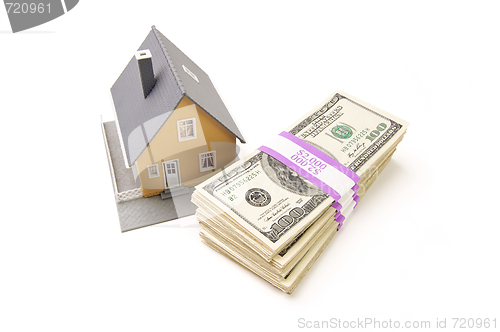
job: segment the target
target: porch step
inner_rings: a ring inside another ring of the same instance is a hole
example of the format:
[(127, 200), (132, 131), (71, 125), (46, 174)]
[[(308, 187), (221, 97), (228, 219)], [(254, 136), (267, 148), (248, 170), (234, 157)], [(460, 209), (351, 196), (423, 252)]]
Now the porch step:
[(166, 188), (164, 192), (160, 193), (161, 198), (163, 199), (167, 199), (172, 197), (173, 196), (179, 196), (191, 193), (187, 187), (179, 186), (177, 187), (167, 189)]

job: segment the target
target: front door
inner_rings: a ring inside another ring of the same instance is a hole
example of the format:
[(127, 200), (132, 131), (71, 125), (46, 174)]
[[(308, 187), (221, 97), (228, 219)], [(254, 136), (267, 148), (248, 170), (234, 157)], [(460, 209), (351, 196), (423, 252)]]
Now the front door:
[(167, 161), (163, 162), (163, 165), (166, 182), (165, 186), (166, 188), (170, 188), (175, 187), (180, 185), (179, 169), (178, 160), (170, 160), (172, 161)]

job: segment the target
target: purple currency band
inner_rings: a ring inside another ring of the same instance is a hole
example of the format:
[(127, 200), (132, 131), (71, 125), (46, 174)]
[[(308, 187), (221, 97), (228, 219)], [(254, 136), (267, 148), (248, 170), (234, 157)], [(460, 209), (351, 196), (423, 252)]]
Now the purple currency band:
[(343, 225), (345, 218), (341, 213), (339, 210), (335, 215), (336, 216), (334, 216), (336, 220), (339, 224), (337, 228), (337, 230), (341, 230), (340, 229)]
[[(259, 150), (273, 157), (308, 180), (329, 195), (335, 200), (331, 205), (338, 211), (335, 216), (336, 219), (339, 224), (338, 229), (341, 228), (345, 219), (341, 212), (342, 206), (338, 201), (342, 196), (334, 189), (313, 175), (308, 172), (298, 165), (294, 163), (277, 151), (266, 146), (261, 146)], [(359, 186), (357, 183), (360, 178), (357, 174), (330, 156), (299, 138), (287, 132), (283, 131), (279, 135), (291, 141), (310, 153), (321, 159), (348, 177), (356, 183), (351, 189), (354, 191), (353, 200), (356, 201), (356, 206), (359, 199), (357, 192)]]
[(356, 202), (354, 207), (352, 208), (355, 209), (360, 199), (360, 198), (356, 193), (356, 197), (353, 198), (355, 202)]

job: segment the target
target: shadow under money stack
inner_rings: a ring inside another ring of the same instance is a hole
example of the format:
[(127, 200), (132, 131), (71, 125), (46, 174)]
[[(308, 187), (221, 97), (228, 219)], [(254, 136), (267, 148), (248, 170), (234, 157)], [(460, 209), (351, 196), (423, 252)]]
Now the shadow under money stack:
[(203, 242), (216, 251), (232, 259), (286, 293), (292, 293), (334, 236), (343, 225), (368, 189), (388, 163), (407, 129), (408, 123), (342, 92), (336, 92), (282, 133), (242, 160), (235, 163), (196, 187), (192, 200), (198, 207), (196, 215), (202, 229), (200, 233)]

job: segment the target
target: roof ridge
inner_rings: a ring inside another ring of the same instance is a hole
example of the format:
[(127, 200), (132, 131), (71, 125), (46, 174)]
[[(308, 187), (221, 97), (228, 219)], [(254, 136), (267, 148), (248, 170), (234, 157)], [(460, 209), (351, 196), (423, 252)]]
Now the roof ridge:
[(176, 69), (170, 56), (170, 55), (162, 41), (159, 35), (162, 33), (158, 31), (154, 25), (151, 27), (154, 34), (159, 43), (168, 63), (171, 70), (182, 93), (184, 95), (186, 94), (186, 90)]

